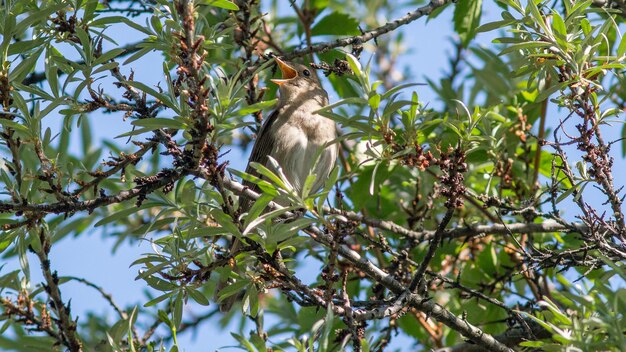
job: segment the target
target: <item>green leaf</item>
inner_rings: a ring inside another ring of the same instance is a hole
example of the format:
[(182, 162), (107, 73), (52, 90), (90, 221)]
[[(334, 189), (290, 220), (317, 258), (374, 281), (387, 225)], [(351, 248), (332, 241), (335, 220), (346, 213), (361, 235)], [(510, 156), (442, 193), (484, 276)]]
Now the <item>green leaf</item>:
[(462, 45), (467, 48), (471, 40), (476, 36), (479, 25), (482, 12), (482, 0), (459, 0), (455, 6), (454, 19), (454, 28), (461, 40)]
[[(132, 341), (133, 339), (133, 334), (132, 336), (133, 329), (133, 325), (136, 320), (137, 316), (137, 314), (136, 316), (138, 306), (135, 306), (132, 311), (128, 321), (127, 337), (128, 341)], [(136, 352), (136, 350), (133, 343), (131, 343), (130, 346), (132, 352)]]
[(540, 341), (526, 341), (520, 343), (519, 346), (530, 347), (535, 347), (539, 348), (545, 345), (544, 344), (544, 343)]
[(358, 26), (359, 24), (357, 20), (349, 16), (349, 15), (337, 12), (334, 12), (324, 17), (318, 22), (314, 26), (311, 30), (311, 35), (315, 36), (322, 35), (357, 35), (361, 34)]
[(404, 83), (406, 84), (401, 84), (394, 87), (382, 94), (381, 98), (382, 100), (386, 99), (390, 97), (396, 93), (400, 92), (400, 91), (410, 87), (419, 86), (423, 86), (427, 84), (419, 83)]
[(170, 98), (166, 95), (157, 91), (157, 90), (141, 82), (135, 81), (124, 81), (123, 83), (127, 84), (132, 87), (136, 88), (154, 97), (164, 104), (168, 107), (172, 109), (178, 114), (181, 114), (178, 108)]
[(568, 325), (573, 324), (571, 320), (567, 315), (560, 311), (560, 309), (551, 300), (544, 296), (544, 300), (538, 302), (537, 304), (538, 306), (547, 308), (554, 316), (558, 322), (564, 325)]
[(501, 20), (499, 21), (498, 21), (486, 23), (477, 28), (476, 32), (478, 33), (487, 32), (504, 27), (506, 27), (516, 22), (516, 20)]
[[(292, 220), (287, 223), (283, 223), (275, 225), (274, 231), (271, 231), (268, 235), (267, 241), (275, 244), (279, 244), (282, 246), (284, 241), (291, 238), (297, 237), (297, 232), (309, 226), (316, 221), (315, 219), (309, 218), (301, 218), (296, 220)], [(299, 238), (303, 239), (302, 237)]]
[(234, 3), (230, 1), (224, 0), (201, 0), (200, 4), (212, 6), (225, 9), (234, 11), (238, 11), (239, 7)]
[[(13, 32), (14, 33), (21, 35), (27, 32), (28, 28), (32, 27), (38, 22), (45, 22), (51, 14), (68, 7), (68, 3), (64, 1), (61, 1), (57, 3), (52, 5), (51, 2), (41, 3), (38, 7), (42, 8), (38, 11), (28, 13), (28, 16), (25, 16), (18, 21)], [(11, 13), (8, 17), (10, 18), (14, 18)], [(5, 4), (5, 9), (9, 8)], [(12, 38), (12, 36), (8, 36), (8, 38)], [(9, 10), (6, 10), (8, 14)]]
[(181, 323), (182, 323), (183, 299), (183, 295), (179, 293), (174, 299), (173, 302), (172, 317), (172, 321), (174, 325), (176, 328), (180, 327)]
[[(5, 232), (3, 237), (0, 240), (0, 253), (1, 253), (12, 244), (14, 240), (17, 235), (17, 232), (13, 232), (11, 233)], [(11, 222), (7, 222), (7, 224), (16, 222), (17, 221), (13, 221)]]
[(563, 89), (568, 86), (570, 83), (568, 80), (568, 82), (564, 82), (557, 84), (555, 84), (548, 88), (540, 92), (537, 96), (535, 100), (535, 104), (536, 103), (540, 102), (548, 98), (554, 93)]
[(567, 32), (564, 20), (556, 10), (552, 10), (552, 27), (556, 33), (560, 34), (564, 37), (566, 36)]
[(326, 106), (314, 112), (314, 113), (321, 114), (327, 117), (329, 117), (324, 114), (337, 107), (344, 105), (362, 105), (368, 103), (368, 101), (362, 98), (356, 97), (350, 97), (338, 101), (332, 104)]
[[(8, 57), (16, 54), (22, 54), (27, 52), (40, 46), (45, 42), (43, 38), (36, 38), (38, 39), (21, 41), (10, 44), (8, 50)], [(9, 36), (9, 40), (12, 38)]]
[[(3, 37), (2, 43), (0, 45), (0, 53), (3, 55), (9, 46), (11, 42), (16, 24), (16, 15), (7, 12), (5, 16), (4, 16)], [(16, 53), (21, 53), (21, 51), (16, 51)]]
[(188, 126), (179, 120), (167, 118), (148, 118), (132, 121), (131, 125), (142, 127), (146, 127), (154, 130), (162, 128), (184, 129)]
[(264, 222), (268, 219), (271, 219), (279, 216), (287, 212), (297, 210), (300, 206), (293, 206), (274, 210), (259, 217), (252, 219), (244, 230), (242, 235), (245, 236), (250, 233), (250, 231), (260, 224)]
[(10, 81), (22, 82), (26, 76), (33, 70), (39, 57), (43, 52), (43, 46), (34, 52), (30, 54), (23, 60), (10, 72), (9, 77)]
[(58, 97), (59, 95), (58, 71), (57, 66), (52, 62), (51, 57), (51, 52), (49, 49), (46, 54), (45, 67), (45, 76), (48, 83), (51, 91), (54, 97)]
[(322, 347), (323, 345), (323, 350), (328, 350), (328, 345), (329, 347), (331, 333), (333, 329), (333, 310), (329, 308), (329, 309), (326, 310), (326, 316), (323, 322), (324, 322), (323, 326), (324, 328), (321, 335), (320, 342), (320, 346)]
[(162, 29), (162, 25), (161, 21), (157, 15), (153, 15), (150, 19), (150, 22), (153, 28), (156, 32), (161, 32), (163, 28)]
[[(134, 21), (136, 20), (129, 18), (128, 18), (121, 16), (113, 16), (118, 20), (116, 20), (110, 23), (117, 23), (121, 22), (129, 26), (134, 29), (143, 33), (149, 36), (156, 35), (146, 26), (142, 25)], [(96, 22), (98, 21), (93, 21)]]
[(379, 105), (380, 105), (381, 97), (379, 94), (374, 94), (368, 99), (369, 105), (370, 105), (372, 109), (378, 109)]
[(556, 204), (560, 203), (562, 201), (572, 194), (575, 190), (576, 191), (581, 184), (587, 181), (581, 181), (572, 187), (568, 189), (563, 193), (558, 196), (556, 200)]
[(581, 29), (583, 30), (583, 34), (588, 37), (592, 30), (592, 27), (588, 19), (584, 18), (583, 18), (580, 23)]
[(322, 209), (332, 189), (336, 183), (338, 179), (339, 175), (339, 167), (335, 166), (331, 172), (329, 176), (325, 181), (323, 189), (320, 193), (322, 196), (318, 199), (317, 210), (318, 214), (323, 214)]
[(553, 10), (552, 13), (553, 17), (552, 18), (552, 26), (557, 42), (561, 47), (566, 48), (567, 46), (567, 31), (565, 23), (563, 19), (557, 11)]
[(10, 128), (16, 131), (17, 131), (21, 132), (25, 134), (29, 134), (30, 130), (25, 126), (24, 125), (14, 121), (2, 118), (0, 118), (0, 124), (5, 128)]
[(140, 207), (130, 207), (105, 217), (94, 224), (94, 228), (100, 226), (125, 218), (129, 218), (133, 214), (140, 211), (151, 207), (152, 205), (148, 204), (144, 204)]
[(94, 62), (94, 66), (97, 65), (108, 62), (108, 61), (113, 59), (115, 58), (126, 51), (126, 49), (122, 48), (115, 48), (99, 56)]
[(98, 9), (99, 5), (100, 5), (98, 0), (88, 0), (84, 10), (83, 21), (87, 22), (93, 19), (96, 9)]
[(621, 58), (626, 52), (626, 35), (622, 35), (619, 46), (618, 45), (617, 54), (618, 58)]
[(159, 319), (169, 327), (171, 328), (174, 327), (171, 321), (168, 316), (167, 312), (160, 310), (159, 309), (158, 314)]
[(152, 131), (155, 129), (148, 127), (144, 127), (146, 128), (142, 128), (134, 129), (130, 131), (119, 135), (113, 138), (122, 138), (137, 135)]
[(330, 0), (309, 0), (309, 3), (312, 8), (316, 8), (322, 10), (320, 9), (324, 9), (329, 6)]
[(303, 187), (302, 188), (302, 197), (304, 198), (308, 197), (310, 192), (312, 189), (313, 185), (317, 179), (317, 175), (313, 174), (309, 174), (306, 179)]
[(362, 70), (362, 66), (357, 58), (350, 54), (346, 54), (346, 58), (351, 69), (356, 76), (363, 76), (364, 74)]
[[(242, 311), (245, 312), (250, 310), (250, 316), (255, 317), (258, 313), (259, 299), (259, 295), (258, 291), (254, 285), (250, 285), (250, 287), (246, 290), (245, 295), (242, 301)], [(257, 334), (253, 334), (253, 336), (258, 336)]]
[(92, 50), (92, 41), (88, 33), (83, 29), (79, 27), (76, 31), (75, 35), (79, 38), (82, 50), (79, 50), (85, 62), (86, 66), (91, 67), (93, 59)]
[(149, 307), (157, 304), (163, 301), (171, 296), (172, 294), (171, 292), (158, 296), (144, 304), (144, 307)]
[(532, 49), (541, 49), (546, 48), (551, 46), (551, 44), (546, 42), (542, 42), (532, 41), (530, 42), (525, 42), (517, 44), (511, 45), (503, 49), (499, 54), (501, 56), (509, 53), (514, 52), (521, 50), (525, 50), (532, 51)]
[(550, 33), (550, 31), (545, 22), (543, 14), (542, 14), (534, 0), (529, 0), (527, 3), (527, 10), (525, 11), (530, 12), (530, 13), (534, 19), (535, 23), (541, 27), (544, 33)]
[(242, 348), (249, 352), (257, 352), (256, 348), (254, 347), (250, 341), (249, 341), (244, 337), (238, 334), (231, 332), (231, 336), (233, 336), (240, 344)]
[(227, 230), (232, 235), (237, 237), (241, 237), (241, 234), (237, 226), (233, 222), (233, 220), (222, 211), (217, 209), (209, 214), (214, 218), (217, 223)]
[(150, 264), (146, 263), (147, 270), (142, 271), (137, 275), (135, 279), (146, 279), (150, 277), (153, 274), (162, 270), (166, 267), (169, 266), (169, 262), (163, 262), (156, 265), (152, 265), (152, 267)]
[(253, 162), (249, 164), (253, 168), (262, 176), (271, 181), (275, 184), (282, 189), (288, 189), (287, 185), (286, 185), (280, 177), (271, 170), (263, 165), (255, 162)]
[(219, 292), (219, 297), (218, 299), (220, 302), (227, 298), (236, 294), (250, 284), (250, 281), (245, 279), (240, 279), (240, 280), (230, 284), (223, 289)]
[(149, 53), (154, 49), (147, 47), (141, 49), (126, 59), (123, 63), (125, 65), (126, 65), (144, 56)]
[(208, 299), (203, 293), (195, 289), (188, 287), (187, 292), (191, 298), (199, 304), (204, 306), (208, 306), (210, 303)]
[(247, 228), (248, 224), (260, 216), (267, 206), (270, 201), (275, 197), (269, 194), (263, 193), (256, 201), (253, 205), (248, 212), (248, 216), (247, 216), (244, 224), (244, 228)]
[(100, 66), (92, 72), (92, 75), (95, 75), (101, 72), (108, 71), (109, 71), (119, 66), (119, 63), (117, 62), (110, 62)]
[(251, 183), (256, 184), (261, 188), (262, 193), (268, 194), (274, 197), (279, 195), (279, 193), (274, 186), (258, 177), (244, 172), (239, 170), (229, 168), (228, 171), (236, 176), (240, 177), (243, 181), (247, 181)]
[(244, 116), (255, 112), (261, 110), (274, 106), (277, 103), (278, 99), (272, 99), (274, 100), (269, 100), (260, 102), (255, 104), (249, 105), (237, 111), (237, 115), (240, 116)]

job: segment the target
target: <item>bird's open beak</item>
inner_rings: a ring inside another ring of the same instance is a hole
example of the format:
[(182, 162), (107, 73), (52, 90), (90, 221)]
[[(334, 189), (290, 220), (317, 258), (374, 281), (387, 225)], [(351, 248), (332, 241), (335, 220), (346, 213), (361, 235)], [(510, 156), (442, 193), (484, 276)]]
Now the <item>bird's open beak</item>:
[(271, 79), (271, 81), (279, 85), (281, 85), (298, 76), (298, 71), (287, 64), (279, 58), (277, 58), (275, 59), (281, 71), (282, 77), (282, 79)]

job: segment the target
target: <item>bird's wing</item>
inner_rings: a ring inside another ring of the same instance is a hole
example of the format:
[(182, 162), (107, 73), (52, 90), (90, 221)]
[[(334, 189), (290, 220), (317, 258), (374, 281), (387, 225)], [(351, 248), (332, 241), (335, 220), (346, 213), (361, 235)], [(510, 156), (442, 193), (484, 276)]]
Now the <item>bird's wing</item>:
[[(267, 165), (268, 157), (271, 153), (275, 143), (274, 136), (270, 133), (271, 128), (278, 116), (278, 109), (275, 109), (270, 115), (260, 129), (253, 147), (246, 170), (246, 173), (251, 174), (258, 177), (259, 176), (255, 169), (251, 167), (250, 163), (255, 162), (265, 166)], [(254, 184), (250, 184), (249, 182), (244, 182), (244, 184), (254, 190), (257, 190)]]

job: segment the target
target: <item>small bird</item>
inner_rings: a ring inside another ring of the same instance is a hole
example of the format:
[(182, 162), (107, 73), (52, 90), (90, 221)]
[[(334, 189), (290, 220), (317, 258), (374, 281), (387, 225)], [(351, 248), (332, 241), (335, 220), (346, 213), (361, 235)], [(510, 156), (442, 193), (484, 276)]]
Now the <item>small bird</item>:
[[(270, 80), (279, 85), (279, 97), (277, 107), (265, 121), (259, 131), (247, 166), (246, 173), (259, 177), (255, 169), (251, 166), (252, 161), (261, 164), (274, 171), (268, 156), (276, 160), (287, 178), (297, 193), (301, 194), (305, 182), (310, 172), (314, 173), (317, 177), (311, 189), (313, 193), (319, 190), (324, 184), (337, 159), (338, 147), (332, 142), (338, 137), (335, 122), (314, 112), (328, 105), (328, 96), (314, 72), (304, 65), (288, 62), (275, 58), (282, 75), (281, 79)], [(220, 304), (220, 311), (228, 312), (237, 299), (237, 295), (226, 298)], [(230, 254), (235, 256), (241, 244), (236, 238), (230, 248)], [(240, 201), (243, 210), (247, 211), (252, 204), (252, 200), (246, 199)], [(217, 284), (217, 295), (229, 283), (224, 281)], [(244, 182), (253, 191), (260, 192), (257, 186), (252, 183)]]
[(305, 66), (294, 63), (288, 63), (276, 57), (277, 63), (283, 78), (270, 80), (279, 85), (279, 98), (277, 107), (266, 120), (259, 131), (251, 154), (246, 172), (253, 175), (258, 176), (257, 171), (250, 165), (253, 161), (272, 169), (267, 156), (273, 157), (281, 167), (283, 172), (298, 194), (301, 194), (303, 186), (310, 171), (318, 176), (311, 191), (315, 192), (321, 188), (335, 164), (338, 152), (336, 145), (331, 143), (338, 137), (335, 122), (314, 112), (328, 105), (328, 96), (315, 73)]

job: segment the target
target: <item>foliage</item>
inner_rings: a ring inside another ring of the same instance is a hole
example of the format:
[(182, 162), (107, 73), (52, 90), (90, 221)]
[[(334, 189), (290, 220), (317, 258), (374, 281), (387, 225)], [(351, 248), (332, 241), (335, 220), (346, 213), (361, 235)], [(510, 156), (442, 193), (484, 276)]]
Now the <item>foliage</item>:
[(547, 330), (551, 335), (551, 343), (536, 341), (520, 343), (521, 346), (537, 347), (547, 351), (560, 351), (564, 345), (573, 349), (582, 350), (623, 351), (626, 347), (626, 342), (623, 331), (625, 324), (624, 310), (626, 302), (626, 292), (624, 288), (614, 289), (609, 280), (614, 278), (622, 281), (626, 279), (626, 273), (622, 265), (619, 266), (609, 263), (612, 269), (601, 274), (602, 277), (594, 281), (594, 286), (582, 288), (579, 284), (575, 286), (562, 276), (558, 274), (556, 278), (567, 290), (554, 292), (555, 303), (548, 299), (537, 302), (543, 311), (530, 316), (535, 321)]
[[(626, 230), (623, 183), (619, 173), (626, 151), (624, 116), (626, 40), (621, 31), (625, 15), (618, 2), (566, 1), (419, 1), (355, 0), (329, 1), (188, 0), (114, 1), (80, 0), (6, 1), (0, 15), (1, 195), (0, 202), (0, 252), (5, 260), (19, 263), (19, 270), (9, 271), (0, 266), (0, 350), (35, 350), (174, 351), (187, 349), (180, 337), (204, 329), (213, 316), (240, 323), (231, 336), (247, 351), (293, 350), (314, 351), (399, 349), (397, 335), (412, 339), (422, 349), (509, 351), (529, 347), (551, 350), (624, 350)], [(310, 189), (317, 175), (310, 175), (302, 193), (296, 193), (278, 167), (253, 165), (261, 179), (230, 166), (229, 150), (245, 149), (277, 100), (275, 86), (262, 87), (275, 73), (273, 56), (312, 64), (336, 100), (318, 112), (340, 125), (341, 158), (318, 193)], [(133, 259), (132, 269), (147, 289), (139, 304), (120, 305), (95, 278), (70, 276), (57, 270), (52, 259), (59, 243), (69, 235), (82, 237), (94, 232), (116, 239), (114, 249), (149, 240), (150, 251)], [(402, 53), (415, 39), (406, 25), (416, 21), (440, 22), (450, 12), (457, 36), (445, 78), (422, 87), (401, 74), (418, 68), (401, 66)], [(72, 311), (66, 288), (70, 281), (89, 286), (108, 303), (116, 319), (93, 310), (85, 317)], [(239, 302), (230, 312), (220, 313), (217, 303), (233, 297)], [(500, 20), (485, 21), (487, 5), (501, 10)], [(491, 46), (477, 45), (477, 36), (496, 35)], [(240, 185), (240, 179), (259, 185), (260, 195)], [(244, 193), (255, 202), (249, 210), (239, 205)], [(423, 101), (425, 89), (433, 90), (436, 101)], [(33, 280), (32, 270), (41, 271), (42, 282)], [(100, 130), (116, 133), (102, 140)]]

